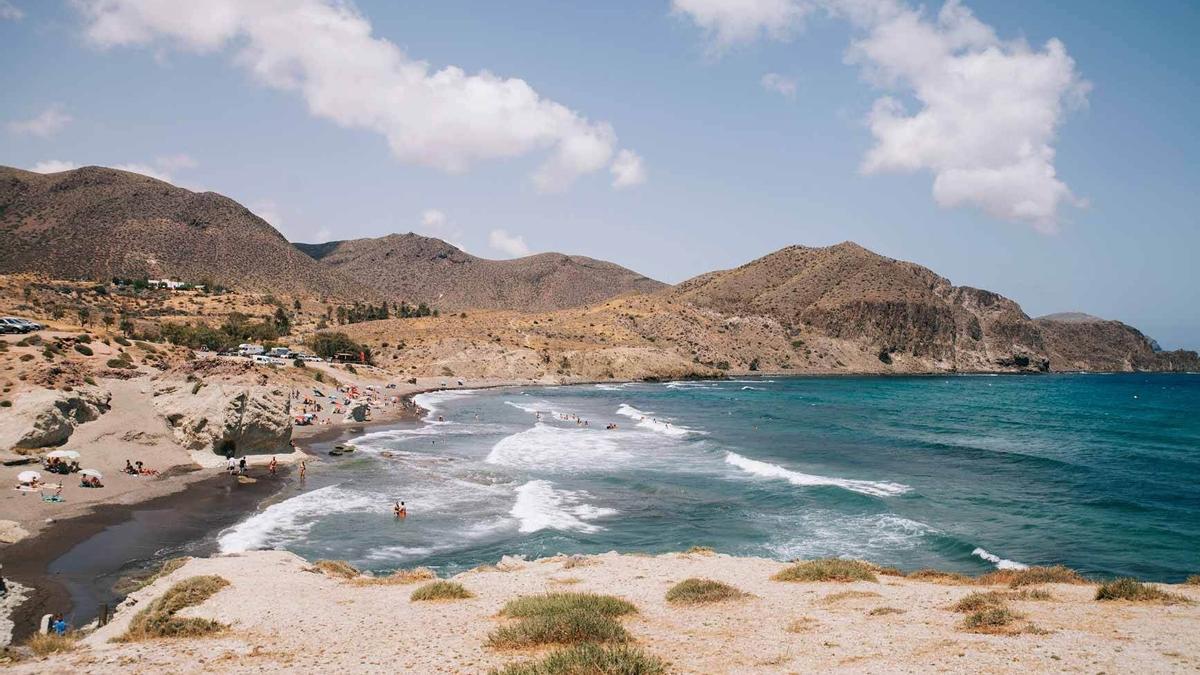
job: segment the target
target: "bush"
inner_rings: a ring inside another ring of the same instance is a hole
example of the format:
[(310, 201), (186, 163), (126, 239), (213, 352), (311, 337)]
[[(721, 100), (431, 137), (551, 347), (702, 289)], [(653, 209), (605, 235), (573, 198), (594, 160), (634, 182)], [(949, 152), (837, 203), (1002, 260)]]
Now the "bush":
[(945, 572), (932, 569), (921, 569), (905, 575), (907, 578), (945, 584), (957, 585), (958, 584), (972, 584), (976, 581), (969, 576), (957, 573)]
[(555, 650), (539, 661), (527, 663), (509, 665), (502, 669), (492, 671), (492, 675), (599, 675), (606, 674), (629, 675), (659, 675), (666, 672), (666, 664), (658, 658), (647, 655), (638, 648), (624, 645), (602, 646), (588, 643)]
[(12, 402), (8, 400), (2, 400), (4, 401), (0, 401), (0, 407), (12, 407)]
[(1014, 589), (1022, 586), (1049, 583), (1084, 584), (1089, 583), (1074, 570), (1061, 565), (1048, 567), (1032, 567), (1022, 570), (1000, 570), (980, 577), (977, 581), (986, 585), (997, 584), (1007, 584)]
[(1190, 603), (1189, 599), (1184, 596), (1164, 591), (1156, 586), (1142, 583), (1130, 578), (1122, 578), (1104, 584), (1099, 587), (1095, 596), (1096, 601), (1104, 601), (1123, 600), (1135, 602), (1159, 602), (1168, 604), (1181, 603)]
[(842, 582), (865, 581), (876, 582), (878, 578), (874, 575), (872, 566), (862, 561), (830, 558), (807, 561), (796, 564), (784, 569), (771, 578), (777, 581), (814, 582)]
[(1187, 578), (1184, 583), (1187, 585), (1200, 585), (1200, 574), (1196, 575), (1192, 575)]
[(985, 633), (1008, 632), (1009, 626), (1021, 617), (1007, 608), (999, 607), (994, 607), (974, 612), (963, 620), (963, 627), (969, 631)]
[(366, 586), (377, 585), (406, 585), (418, 582), (436, 579), (436, 574), (428, 568), (422, 567), (409, 570), (400, 569), (387, 576), (377, 577), (363, 576), (353, 580), (354, 585)]
[(341, 353), (362, 354), (366, 363), (371, 363), (373, 357), (369, 347), (360, 344), (351, 339), (348, 335), (342, 332), (318, 332), (309, 340), (308, 345), (316, 355), (326, 359), (331, 359), (337, 354)]
[(92, 342), (92, 338), (88, 333), (83, 333), (76, 337), (76, 343), (88, 344)]
[(905, 613), (905, 610), (892, 607), (886, 606), (875, 608), (867, 612), (868, 616), (878, 616), (896, 614), (901, 614)]
[(450, 581), (436, 581), (417, 588), (412, 594), (410, 600), (417, 601), (454, 600), (471, 598), (475, 595), (458, 583)]
[(81, 344), (74, 345), (74, 350), (79, 353), (83, 355), (88, 357), (93, 356), (94, 352), (91, 348), (85, 345)]
[(985, 609), (1005, 606), (1005, 598), (1001, 593), (993, 592), (982, 593), (978, 592), (973, 592), (959, 600), (956, 604), (951, 607), (953, 611), (964, 613), (971, 613), (978, 612)]
[(115, 336), (114, 341), (119, 345), (127, 347), (131, 345), (131, 342), (123, 336)]
[(691, 547), (684, 552), (688, 554), (709, 555), (713, 555), (715, 552), (713, 548), (706, 546), (697, 545)]
[(345, 561), (333, 560), (317, 560), (313, 565), (312, 569), (320, 572), (328, 576), (332, 576), (347, 579), (352, 579), (360, 576), (360, 571), (356, 568)]
[(31, 354), (24, 354), (19, 357), (19, 361), (25, 362), (32, 361), (35, 357)]
[(76, 647), (77, 637), (75, 633), (69, 632), (63, 636), (56, 633), (40, 634), (33, 634), (25, 644), (36, 656), (43, 657), (53, 654), (73, 651)]
[(127, 631), (116, 641), (127, 642), (166, 637), (197, 637), (211, 635), (225, 630), (226, 626), (215, 621), (199, 618), (180, 618), (175, 615), (184, 608), (199, 605), (230, 583), (223, 578), (213, 575), (191, 577), (175, 584), (147, 607), (134, 616)]
[(488, 638), (488, 646), (495, 648), (524, 648), (552, 644), (601, 643), (621, 643), (630, 641), (630, 636), (623, 626), (610, 616), (593, 612), (576, 610), (526, 617), (514, 625), (502, 627), (492, 632)]
[(666, 594), (666, 600), (671, 603), (682, 604), (695, 604), (712, 603), (738, 599), (748, 596), (745, 592), (727, 584), (714, 580), (695, 578), (689, 578), (673, 586)]
[(581, 611), (595, 613), (607, 616), (619, 616), (637, 612), (636, 606), (619, 598), (588, 593), (549, 593), (541, 595), (520, 597), (508, 602), (501, 612), (506, 616), (519, 618), (550, 615), (558, 613)]
[(115, 358), (113, 359), (109, 359), (106, 363), (106, 367), (113, 369), (131, 369), (136, 368), (128, 358), (123, 359), (121, 358)]

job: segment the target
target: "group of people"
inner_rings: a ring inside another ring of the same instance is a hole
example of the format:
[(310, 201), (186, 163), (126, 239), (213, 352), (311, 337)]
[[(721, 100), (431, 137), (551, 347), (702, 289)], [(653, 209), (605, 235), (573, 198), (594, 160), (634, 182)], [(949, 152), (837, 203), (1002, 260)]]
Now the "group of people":
[(130, 475), (139, 476), (137, 475), (150, 476), (156, 475), (159, 473), (157, 470), (146, 468), (141, 460), (132, 463), (127, 459), (122, 472)]
[(229, 455), (227, 459), (226, 471), (229, 476), (236, 476), (245, 475), (247, 466), (247, 462), (244, 456), (239, 459)]
[(80, 466), (77, 460), (68, 461), (59, 457), (48, 457), (43, 463), (45, 470), (51, 473), (66, 475), (80, 471)]
[(395, 518), (399, 519), (403, 519), (407, 517), (407, 508), (404, 501), (399, 501), (395, 504), (394, 509)]
[(86, 474), (81, 476), (80, 487), (87, 488), (100, 488), (104, 487), (99, 476), (92, 474)]

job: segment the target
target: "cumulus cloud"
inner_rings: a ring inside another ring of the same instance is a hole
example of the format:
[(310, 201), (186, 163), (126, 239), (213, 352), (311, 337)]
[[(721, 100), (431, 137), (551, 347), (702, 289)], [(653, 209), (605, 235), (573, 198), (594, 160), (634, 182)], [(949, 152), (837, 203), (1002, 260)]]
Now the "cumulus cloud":
[(38, 136), (44, 138), (48, 138), (56, 134), (73, 120), (72, 116), (66, 113), (60, 104), (54, 104), (32, 118), (25, 120), (13, 120), (6, 125), (9, 131), (16, 134)]
[(646, 170), (640, 156), (630, 150), (622, 150), (617, 155), (610, 168), (613, 177), (612, 186), (621, 189), (642, 184), (647, 180)]
[(7, 20), (16, 21), (22, 19), (24, 16), (24, 12), (7, 0), (0, 0), (0, 20)]
[(183, 169), (195, 168), (199, 163), (189, 155), (184, 153), (157, 157), (155, 161), (156, 165), (166, 171), (173, 171)]
[(543, 191), (562, 190), (578, 177), (608, 167), (617, 151), (617, 137), (607, 123), (595, 122), (557, 102), (541, 97), (527, 82), (482, 71), (471, 75), (452, 65), (437, 70), (426, 62), (413, 59), (392, 42), (372, 35), (372, 24), (348, 3), (340, 0), (212, 0), (202, 3), (180, 3), (173, 0), (77, 0), (86, 18), (88, 38), (101, 47), (139, 45), (207, 52), (233, 49), (236, 62), (266, 87), (299, 92), (312, 114), (347, 128), (371, 130), (385, 137), (393, 154), (401, 160), (458, 173), (483, 160), (515, 157), (537, 152), (549, 154), (533, 176), (534, 186)]
[(52, 159), (39, 162), (29, 168), (31, 171), (44, 174), (55, 173), (77, 169), (79, 165), (70, 161)]
[(283, 231), (284, 221), (278, 206), (273, 200), (261, 200), (253, 203), (249, 206), (250, 211), (269, 224), (277, 230)]
[(768, 91), (777, 93), (789, 98), (794, 98), (797, 92), (797, 85), (796, 80), (777, 73), (766, 73), (761, 77), (760, 82), (761, 86)]
[(439, 238), (462, 250), (465, 250), (461, 242), (463, 238), (463, 232), (458, 226), (452, 223), (447, 215), (439, 209), (431, 208), (421, 212), (421, 230), (423, 234)]
[[(900, 0), (792, 0), (795, 8), (822, 9), (832, 16), (849, 21), (858, 32), (846, 54), (846, 61), (860, 67), (867, 82), (887, 93), (874, 102), (866, 122), (876, 142), (861, 164), (864, 173), (928, 171), (934, 175), (933, 198), (942, 207), (973, 206), (996, 218), (1024, 222), (1045, 233), (1058, 230), (1061, 206), (1084, 204), (1056, 174), (1054, 140), (1067, 111), (1085, 104), (1090, 85), (1083, 80), (1062, 42), (1052, 38), (1038, 49), (1019, 39), (1003, 40), (958, 0), (950, 0), (933, 16)], [(764, 33), (775, 37), (782, 29), (754, 12), (746, 12), (726, 33), (746, 42)], [(714, 12), (691, 16), (698, 25), (718, 39), (722, 32), (712, 26)], [(706, 0), (732, 13), (740, 3), (733, 0)], [(788, 28), (798, 28), (799, 17)], [(683, 0), (674, 0), (677, 11)]]
[(711, 40), (714, 51), (720, 52), (737, 43), (750, 41), (763, 37), (775, 39), (787, 39), (797, 30), (804, 17), (813, 10), (812, 3), (805, 0), (672, 0), (673, 13), (687, 16), (705, 31)]
[(522, 236), (516, 235), (512, 235), (503, 229), (493, 229), (489, 235), (489, 244), (493, 249), (510, 257), (522, 257), (530, 255), (531, 251)]

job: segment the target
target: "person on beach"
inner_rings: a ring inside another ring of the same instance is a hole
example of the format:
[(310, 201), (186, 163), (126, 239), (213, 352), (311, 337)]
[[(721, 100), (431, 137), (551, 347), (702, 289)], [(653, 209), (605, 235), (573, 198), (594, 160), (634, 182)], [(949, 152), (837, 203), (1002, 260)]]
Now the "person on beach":
[(306, 477), (306, 460), (301, 460), (299, 468), (299, 478), (302, 480)]
[(398, 519), (402, 519), (406, 518), (407, 512), (405, 502), (397, 502), (394, 508), (395, 517)]
[(269, 474), (274, 478), (277, 474), (277, 467), (278, 465), (277, 460), (273, 455), (269, 464)]
[(68, 627), (62, 615), (56, 615), (51, 625), (51, 629), (56, 635), (62, 636), (66, 634)]
[(130, 461), (131, 460), (126, 459), (125, 468), (124, 466), (123, 472), (130, 475), (137, 475), (137, 470), (133, 466)]
[(238, 467), (238, 471), (239, 475), (245, 475), (247, 468), (247, 462), (245, 457), (243, 456), (239, 461)]

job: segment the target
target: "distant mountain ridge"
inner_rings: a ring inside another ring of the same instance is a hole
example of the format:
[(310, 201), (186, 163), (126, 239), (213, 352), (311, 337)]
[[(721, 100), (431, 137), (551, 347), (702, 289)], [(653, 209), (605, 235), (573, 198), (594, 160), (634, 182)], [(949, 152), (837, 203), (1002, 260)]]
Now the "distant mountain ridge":
[(446, 310), (483, 309), (513, 309), (525, 311), (542, 311), (587, 305), (626, 293), (650, 293), (663, 289), (666, 285), (615, 264), (583, 256), (545, 253), (507, 260), (493, 260), (476, 257), (440, 239), (409, 233), (373, 238), (312, 244), (296, 243), (298, 249), (350, 278), (371, 286), (389, 297), (415, 303), (423, 302)]
[(34, 272), (65, 279), (108, 279), (114, 277), (169, 277), (191, 282), (207, 280), (236, 289), (297, 295), (325, 295), (346, 298), (375, 298), (372, 290), (311, 259), (291, 245), (278, 231), (236, 201), (212, 192), (196, 193), (144, 175), (106, 168), (91, 166), (58, 173), (42, 174), (0, 166), (0, 234), (5, 242), (0, 248), (0, 273)]

